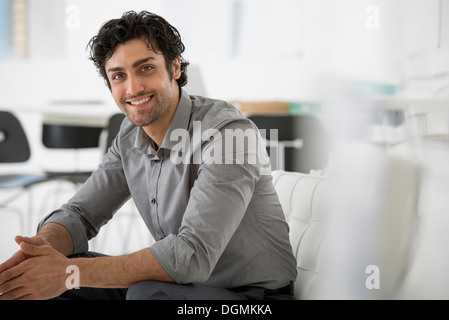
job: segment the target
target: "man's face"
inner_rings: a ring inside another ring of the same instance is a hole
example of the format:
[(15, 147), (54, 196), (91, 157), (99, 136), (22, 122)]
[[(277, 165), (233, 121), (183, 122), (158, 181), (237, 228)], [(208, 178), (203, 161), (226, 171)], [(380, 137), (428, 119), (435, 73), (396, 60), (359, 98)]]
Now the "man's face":
[(160, 53), (156, 53), (143, 39), (132, 39), (125, 43), (117, 46), (115, 51), (111, 58), (106, 62), (105, 67), (106, 73), (111, 86), (111, 92), (114, 99), (117, 104), (122, 111), (135, 125), (144, 127), (150, 125), (162, 117), (170, 107), (177, 103), (174, 98), (174, 92), (179, 90), (176, 80), (180, 77), (180, 63), (179, 58), (175, 60), (172, 66), (173, 70), (173, 77), (171, 80), (168, 72), (164, 56)]

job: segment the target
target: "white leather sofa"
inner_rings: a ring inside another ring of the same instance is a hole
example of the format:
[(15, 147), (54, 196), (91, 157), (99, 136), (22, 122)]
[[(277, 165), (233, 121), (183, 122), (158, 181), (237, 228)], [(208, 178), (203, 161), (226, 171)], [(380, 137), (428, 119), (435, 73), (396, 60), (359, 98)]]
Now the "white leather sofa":
[(293, 252), (297, 260), (297, 266), (298, 274), (295, 286), (295, 299), (305, 299), (314, 297), (313, 291), (318, 287), (324, 272), (324, 267), (320, 258), (323, 251), (321, 246), (327, 233), (327, 222), (330, 220), (328, 215), (333, 198), (333, 187), (335, 183), (333, 179), (322, 176), (282, 171), (273, 171), (273, 182), (290, 228), (290, 239), (292, 246)]
[(295, 299), (400, 299), (399, 290), (408, 267), (416, 218), (416, 203), (418, 196), (419, 168), (411, 163), (397, 159), (374, 158), (369, 165), (361, 165), (363, 159), (356, 158), (357, 165), (350, 167), (351, 175), (331, 177), (319, 173), (306, 174), (294, 172), (276, 171), (272, 173), (273, 181), (290, 228), (290, 238), (297, 261), (298, 276), (295, 285)]

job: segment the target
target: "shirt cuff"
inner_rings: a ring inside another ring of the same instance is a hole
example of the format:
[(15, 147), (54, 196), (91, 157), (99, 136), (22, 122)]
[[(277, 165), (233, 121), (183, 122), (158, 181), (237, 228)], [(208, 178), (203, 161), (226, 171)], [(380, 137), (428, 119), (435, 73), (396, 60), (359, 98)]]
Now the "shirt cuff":
[(41, 221), (38, 226), (38, 232), (46, 223), (57, 223), (61, 225), (67, 229), (71, 235), (74, 247), (74, 251), (73, 254), (80, 253), (88, 251), (88, 241), (84, 225), (83, 224), (79, 217), (75, 214), (60, 210), (58, 210), (53, 212)]
[(154, 243), (149, 249), (153, 254), (158, 262), (167, 273), (176, 283), (181, 284), (196, 282), (196, 277), (192, 272), (188, 272), (192, 256), (194, 255), (194, 249), (179, 237), (172, 234), (165, 238)]

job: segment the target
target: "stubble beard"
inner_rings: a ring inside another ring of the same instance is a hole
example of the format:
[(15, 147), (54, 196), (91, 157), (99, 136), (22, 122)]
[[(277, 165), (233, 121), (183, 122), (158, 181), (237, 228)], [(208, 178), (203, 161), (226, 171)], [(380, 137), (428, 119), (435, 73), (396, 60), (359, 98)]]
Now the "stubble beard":
[[(149, 126), (161, 117), (169, 108), (171, 103), (171, 99), (168, 94), (164, 94), (160, 96), (155, 93), (149, 93), (153, 95), (150, 108), (146, 108), (141, 110), (135, 110), (127, 104), (123, 102), (123, 112), (134, 125), (142, 127)], [(141, 95), (143, 96), (148, 95), (148, 93)]]

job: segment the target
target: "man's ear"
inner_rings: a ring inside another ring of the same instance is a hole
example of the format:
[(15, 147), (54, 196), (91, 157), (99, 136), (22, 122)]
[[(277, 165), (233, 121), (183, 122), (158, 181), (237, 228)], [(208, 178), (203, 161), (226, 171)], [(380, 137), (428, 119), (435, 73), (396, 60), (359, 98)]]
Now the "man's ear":
[(179, 55), (178, 57), (174, 59), (172, 65), (173, 77), (176, 81), (177, 80), (181, 77), (181, 59)]

